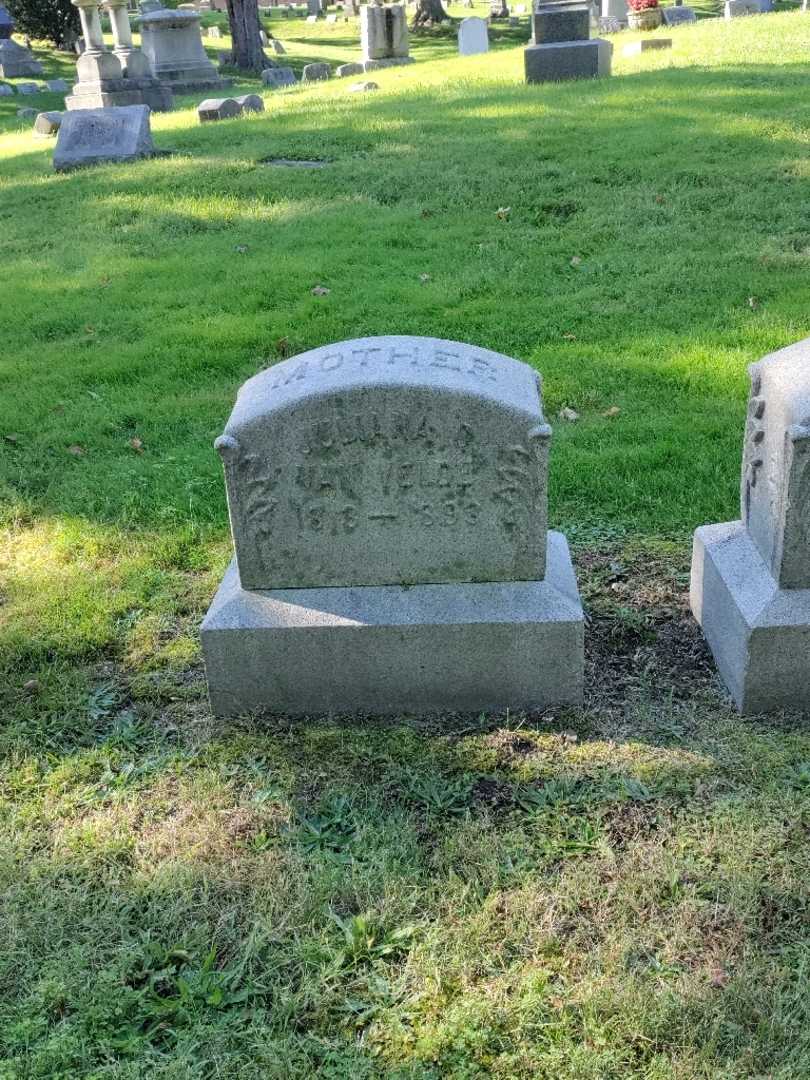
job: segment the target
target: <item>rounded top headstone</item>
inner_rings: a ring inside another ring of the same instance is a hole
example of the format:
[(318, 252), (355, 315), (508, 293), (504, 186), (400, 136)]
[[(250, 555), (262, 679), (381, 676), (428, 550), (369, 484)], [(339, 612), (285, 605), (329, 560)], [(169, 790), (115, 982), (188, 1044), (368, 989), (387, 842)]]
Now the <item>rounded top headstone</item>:
[(539, 375), (514, 358), (462, 343), (422, 337), (386, 336), (347, 341), (306, 352), (258, 374), (242, 386), (232, 414), (217, 444), (225, 465), (231, 524), (243, 589), (542, 579), (545, 571), (548, 428), (543, 419)]

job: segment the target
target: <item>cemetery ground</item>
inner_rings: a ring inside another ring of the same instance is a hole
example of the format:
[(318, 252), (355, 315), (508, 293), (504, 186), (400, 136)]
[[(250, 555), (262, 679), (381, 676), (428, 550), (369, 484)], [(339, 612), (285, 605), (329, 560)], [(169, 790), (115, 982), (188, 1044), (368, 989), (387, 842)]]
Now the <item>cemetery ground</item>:
[[(801, 716), (737, 717), (686, 606), (690, 537), (695, 525), (736, 517), (748, 362), (810, 333), (809, 16), (797, 12), (668, 30), (674, 50), (623, 61), (617, 44), (612, 80), (554, 86), (523, 86), (520, 38), (506, 37), (490, 55), (457, 60), (451, 35), (414, 38), (415, 65), (373, 73), (380, 92), (349, 95), (345, 81), (265, 94), (267, 113), (199, 128), (192, 106), (152, 119), (161, 158), (60, 176), (15, 109), (33, 99), (0, 98), (0, 296), (3, 302), (0, 413), (0, 935), (0, 1077), (470, 1077), (676, 1080), (810, 1075), (810, 735)], [(271, 362), (320, 344), (372, 333), (434, 334), (491, 347), (541, 369), (552, 426), (550, 522), (570, 536), (586, 610), (586, 705), (534, 715), (212, 721), (207, 705), (196, 633), (230, 554), (222, 471), (213, 447), (240, 383)], [(354, 29), (278, 23), (292, 62), (355, 59)], [(277, 160), (323, 162), (320, 169), (266, 163)]]

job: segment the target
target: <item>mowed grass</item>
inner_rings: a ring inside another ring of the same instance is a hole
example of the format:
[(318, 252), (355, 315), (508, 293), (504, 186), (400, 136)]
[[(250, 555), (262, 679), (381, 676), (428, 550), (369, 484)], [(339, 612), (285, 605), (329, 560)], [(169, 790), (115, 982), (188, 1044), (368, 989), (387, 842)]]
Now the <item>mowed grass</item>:
[[(0, 495), (3, 526), (0, 573), (0, 1077), (315, 1077), (792, 1080), (810, 1075), (809, 917), (810, 739), (801, 716), (740, 720), (729, 706), (686, 604), (690, 533), (698, 523), (735, 517), (748, 362), (810, 333), (809, 15), (789, 13), (671, 30), (674, 50), (624, 61), (619, 36), (611, 81), (527, 88), (515, 30), (486, 57), (457, 59), (451, 32), (416, 39), (413, 67), (375, 73), (376, 94), (348, 94), (346, 81), (265, 94), (265, 114), (198, 127), (191, 97), (175, 113), (152, 117), (159, 159), (55, 176), (50, 151), (15, 114), (19, 105), (55, 106), (59, 97), (0, 98)], [(481, 344), (523, 359), (542, 372), (553, 431), (551, 518), (572, 537), (588, 619), (586, 706), (526, 716), (213, 722), (207, 707), (196, 630), (230, 553), (221, 467), (212, 448), (242, 380), (284, 356), (344, 337), (394, 332), (438, 335)], [(355, 58), (357, 29), (272, 22), (293, 63)], [(279, 158), (326, 160), (317, 171), (264, 164)], [(557, 419), (563, 405), (581, 414), (575, 423)]]

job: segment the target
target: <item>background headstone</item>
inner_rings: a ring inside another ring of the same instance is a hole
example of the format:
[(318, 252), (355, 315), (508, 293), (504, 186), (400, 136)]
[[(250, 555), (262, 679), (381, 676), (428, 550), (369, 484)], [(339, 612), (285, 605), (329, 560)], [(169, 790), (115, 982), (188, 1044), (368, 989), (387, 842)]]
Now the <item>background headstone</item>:
[(476, 17), (467, 17), (460, 21), (458, 32), (458, 49), (460, 55), (471, 55), (488, 52), (489, 48), (488, 29), (486, 20)]
[(685, 6), (676, 6), (662, 8), (663, 21), (665, 25), (671, 26), (690, 23), (695, 23), (697, 20), (696, 14), (693, 8)]
[(42, 136), (52, 136), (56, 135), (60, 128), (64, 113), (57, 111), (42, 112), (37, 115), (34, 127), (35, 134)]
[(63, 115), (54, 152), (53, 164), (56, 171), (64, 171), (83, 166), (105, 162), (126, 162), (150, 156), (154, 153), (150, 127), (150, 108), (142, 104), (108, 109), (87, 109), (67, 112)]
[(296, 81), (295, 75), (292, 68), (286, 67), (279, 67), (277, 68), (269, 68), (262, 71), (262, 81), (264, 85), (269, 87), (274, 88), (290, 85), (295, 85)]
[(304, 66), (302, 73), (301, 82), (323, 81), (330, 78), (330, 68), (327, 63), (319, 62), (310, 64)]
[(211, 122), (235, 117), (242, 114), (242, 106), (235, 98), (221, 98), (219, 99), (206, 99), (198, 105), (197, 112), (200, 123)]

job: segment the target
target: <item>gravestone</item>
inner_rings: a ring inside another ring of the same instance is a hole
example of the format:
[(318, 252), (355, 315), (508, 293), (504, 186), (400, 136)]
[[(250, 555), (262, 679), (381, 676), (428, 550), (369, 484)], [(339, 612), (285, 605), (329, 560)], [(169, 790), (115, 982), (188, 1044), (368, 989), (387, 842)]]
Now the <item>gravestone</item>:
[(612, 45), (603, 39), (590, 39), (591, 8), (586, 4), (572, 3), (539, 3), (532, 13), (532, 42), (524, 51), (525, 76), (528, 83), (556, 81), (610, 75)]
[(258, 374), (242, 387), (224, 433), (215, 443), (223, 459), (235, 556), (203, 623), (201, 634), (212, 709), (224, 715), (260, 708), (296, 715), (337, 711), (388, 713), (541, 707), (582, 700), (583, 616), (565, 537), (547, 530), (547, 476), (550, 429), (543, 419), (539, 376), (524, 363), (485, 349), (431, 338), (382, 337), (353, 340), (312, 350)]
[(221, 98), (219, 99), (206, 99), (198, 105), (197, 110), (200, 123), (212, 122), (242, 115), (242, 107), (238, 100), (231, 98)]
[(278, 68), (269, 68), (262, 71), (261, 75), (263, 84), (271, 88), (276, 88), (289, 85), (295, 85), (296, 81), (295, 75), (292, 69), (288, 67), (280, 67)]
[(311, 14), (312, 15), (307, 15), (305, 22), (312, 24), (317, 22), (317, 15)]
[(695, 11), (691, 7), (683, 6), (677, 6), (662, 8), (663, 23), (668, 26), (673, 26), (682, 24), (695, 23), (697, 19)]
[(17, 109), (16, 114), (17, 118), (24, 119), (35, 119), (38, 114), (36, 109), (27, 107)]
[(78, 80), (64, 103), (68, 110), (93, 109), (144, 104), (156, 111), (172, 109), (173, 94), (170, 86), (156, 78), (148, 57), (134, 42), (126, 0), (104, 0), (104, 10), (108, 17), (113, 39), (113, 50), (107, 48), (100, 17), (99, 0), (71, 0), (78, 7), (86, 47), (78, 59), (76, 67)]
[(156, 75), (178, 93), (184, 93), (210, 89), (225, 88), (231, 85), (231, 80), (220, 77), (215, 66), (208, 57), (203, 46), (199, 12), (194, 11), (158, 10), (144, 13), (138, 21), (143, 51)]
[(38, 114), (35, 120), (34, 130), (36, 135), (46, 137), (55, 136), (60, 129), (63, 117), (63, 113), (58, 111), (52, 111), (48, 112), (42, 112)]
[(17, 84), (17, 93), (23, 95), (32, 95), (40, 92), (40, 88), (37, 83), (28, 82)]
[(608, 25), (614, 21), (618, 24), (619, 28), (623, 28), (627, 26), (628, 16), (628, 7), (627, 0), (602, 0), (601, 5), (601, 12), (599, 20), (600, 29), (604, 31), (608, 31)]
[(66, 171), (83, 166), (107, 162), (127, 162), (150, 156), (154, 153), (150, 127), (150, 108), (146, 105), (141, 104), (107, 109), (83, 109), (65, 113), (62, 118), (52, 162), (56, 171)]
[(207, 28), (205, 32), (208, 37), (216, 40), (222, 38), (222, 34), (221, 29), (217, 26), (212, 26)]
[(55, 79), (53, 80), (46, 81), (45, 85), (48, 91), (60, 93), (67, 92), (69, 87), (66, 81), (62, 79)]
[(727, 19), (761, 14), (761, 10), (759, 0), (725, 0), (724, 13), (724, 17)]
[(264, 111), (264, 102), (260, 95), (254, 94), (248, 94), (234, 98), (240, 106), (243, 112), (260, 112)]
[(326, 15), (325, 19), (325, 23), (329, 25), (333, 25), (337, 23), (337, 16), (334, 12)]
[(14, 92), (12, 87), (7, 84), (0, 84), (0, 96), (13, 96)]
[(328, 64), (323, 62), (309, 64), (304, 66), (302, 73), (301, 81), (306, 82), (326, 80), (330, 78), (330, 68)]
[(363, 64), (359, 63), (346, 63), (338, 66), (336, 70), (336, 77), (341, 78), (362, 74), (363, 74), (364, 70)]
[(629, 43), (623, 47), (622, 52), (624, 56), (628, 57), (641, 55), (643, 52), (672, 48), (672, 39), (662, 38), (646, 38)]
[(741, 484), (741, 520), (698, 528), (694, 540), (691, 585), (691, 607), (705, 634), (723, 678), (743, 714), (782, 708), (810, 708), (810, 338), (770, 355), (750, 366), (751, 386), (744, 443)]
[(15, 24), (13, 19), (5, 7), (0, 2), (0, 78), (15, 78), (41, 75), (43, 71), (42, 64), (34, 58), (29, 49), (11, 39)]
[(286, 50), (282, 43), (273, 37), (270, 41), (270, 46), (275, 54), (280, 55), (286, 55)]
[(458, 32), (458, 50), (460, 55), (472, 55), (488, 52), (489, 48), (488, 29), (486, 20), (476, 17), (467, 17), (460, 21)]
[(379, 5), (375, 4), (365, 4), (360, 11), (361, 45), (362, 61), (392, 58), (409, 58), (409, 43), (405, 7), (398, 4)]

